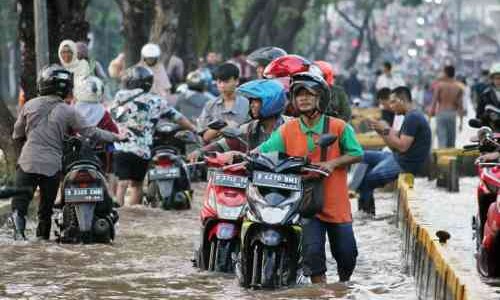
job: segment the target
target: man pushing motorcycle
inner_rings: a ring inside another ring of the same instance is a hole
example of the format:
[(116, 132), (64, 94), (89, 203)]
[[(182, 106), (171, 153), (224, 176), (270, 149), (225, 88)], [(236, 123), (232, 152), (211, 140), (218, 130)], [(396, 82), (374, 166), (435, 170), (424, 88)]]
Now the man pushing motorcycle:
[(116, 134), (88, 125), (84, 118), (76, 109), (65, 102), (66, 98), (71, 95), (73, 88), (73, 74), (58, 65), (51, 65), (42, 70), (38, 78), (37, 85), (39, 97), (32, 99), (24, 105), (17, 118), (12, 136), (14, 140), (25, 141), (17, 165), (15, 184), (17, 188), (28, 190), (30, 192), (13, 197), (12, 206), (13, 213), (10, 220), (14, 226), (14, 238), (26, 239), (25, 234), (26, 214), (35, 189), (38, 185), (41, 197), (38, 212), (38, 226), (36, 232), (36, 236), (42, 239), (48, 240), (50, 236), (51, 220), (53, 206), (59, 184), (59, 173), (62, 168), (63, 144), (65, 135), (72, 129), (77, 131), (82, 135), (106, 142), (113, 142), (126, 139), (126, 132)]
[[(356, 138), (353, 128), (340, 119), (326, 116), (324, 113), (329, 101), (329, 88), (324, 79), (316, 75), (307, 72), (293, 75), (290, 88), (291, 101), (300, 114), (299, 118), (293, 119), (282, 125), (279, 129), (272, 133), (270, 138), (255, 150), (264, 153), (276, 151), (284, 153), (290, 156), (308, 156), (312, 163), (324, 167), (332, 174), (323, 180), (323, 209), (313, 217), (303, 220), (303, 254), (304, 274), (311, 277), (311, 283), (326, 283), (326, 257), (325, 252), (326, 234), (328, 234), (332, 254), (337, 262), (339, 279), (344, 282), (349, 280), (355, 267), (357, 254), (357, 248), (352, 226), (352, 220), (350, 204), (348, 197), (347, 176), (347, 166), (360, 161), (364, 152)], [(314, 144), (322, 133), (328, 133), (337, 136), (337, 141), (327, 149), (325, 155), (321, 155), (322, 149)]]

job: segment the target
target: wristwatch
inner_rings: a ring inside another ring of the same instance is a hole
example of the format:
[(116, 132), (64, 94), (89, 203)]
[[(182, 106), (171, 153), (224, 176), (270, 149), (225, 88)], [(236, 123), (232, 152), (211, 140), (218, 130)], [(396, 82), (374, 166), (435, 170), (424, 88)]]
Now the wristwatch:
[(391, 128), (387, 127), (383, 129), (382, 134), (384, 136), (385, 136), (389, 135), (390, 131), (390, 129)]

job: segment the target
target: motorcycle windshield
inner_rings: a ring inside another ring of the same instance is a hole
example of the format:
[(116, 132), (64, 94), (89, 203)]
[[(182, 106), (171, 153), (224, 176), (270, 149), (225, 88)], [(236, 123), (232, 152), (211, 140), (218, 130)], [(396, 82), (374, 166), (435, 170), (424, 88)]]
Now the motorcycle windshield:
[(287, 155), (283, 153), (273, 152), (263, 154), (257, 154), (250, 157), (249, 164), (249, 170), (258, 170), (269, 171), (277, 173), (296, 173), (300, 172), (301, 167), (307, 164), (305, 157), (292, 157)]

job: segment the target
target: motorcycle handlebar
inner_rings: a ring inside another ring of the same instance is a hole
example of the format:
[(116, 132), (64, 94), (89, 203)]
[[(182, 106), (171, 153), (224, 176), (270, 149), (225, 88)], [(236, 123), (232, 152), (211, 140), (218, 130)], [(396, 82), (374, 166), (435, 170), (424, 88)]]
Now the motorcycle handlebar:
[(313, 172), (321, 175), (325, 177), (327, 177), (332, 173), (327, 170), (325, 170), (325, 169), (315, 165), (309, 165), (304, 167), (303, 166), (302, 170), (308, 172)]

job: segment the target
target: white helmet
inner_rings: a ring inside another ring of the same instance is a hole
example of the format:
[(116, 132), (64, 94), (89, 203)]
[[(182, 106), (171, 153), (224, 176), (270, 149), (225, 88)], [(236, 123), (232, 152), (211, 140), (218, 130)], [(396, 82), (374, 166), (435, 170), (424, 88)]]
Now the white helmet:
[(79, 102), (83, 102), (98, 103), (102, 102), (104, 90), (104, 86), (102, 81), (98, 78), (94, 76), (89, 76), (82, 80), (79, 84), (75, 85), (74, 91), (74, 95), (78, 103)]
[(494, 62), (490, 68), (489, 72), (489, 76), (493, 76), (495, 74), (500, 74), (500, 63), (498, 62), (495, 63)]
[(157, 44), (149, 43), (142, 47), (141, 54), (142, 57), (145, 58), (159, 58), (161, 54), (161, 52), (160, 48)]

